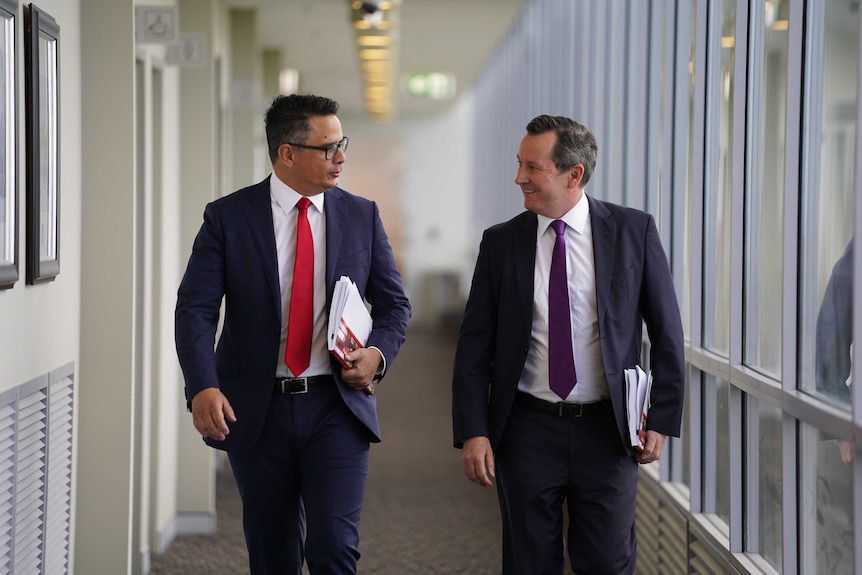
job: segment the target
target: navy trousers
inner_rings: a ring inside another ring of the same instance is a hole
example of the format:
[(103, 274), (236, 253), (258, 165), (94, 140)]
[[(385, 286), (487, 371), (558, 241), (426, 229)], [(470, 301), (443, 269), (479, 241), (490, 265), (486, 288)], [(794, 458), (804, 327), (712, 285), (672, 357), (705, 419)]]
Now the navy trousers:
[(308, 393), (291, 395), (275, 393), (260, 439), (249, 452), (228, 454), (243, 504), (243, 524), (252, 575), (301, 575), (303, 561), (307, 562), (311, 575), (354, 575), (359, 557), (359, 522), (367, 475), (370, 433), (345, 405), (334, 383), (330, 386), (311, 389)]
[(636, 460), (627, 455), (617, 432), (610, 402), (606, 402), (606, 408), (569, 419), (515, 403), (495, 456), (497, 484), (503, 522), (503, 575), (562, 575), (565, 568), (563, 536), (563, 504), (567, 505), (569, 523), (566, 545), (574, 573), (581, 575), (631, 575), (635, 566), (635, 506), (638, 472)]

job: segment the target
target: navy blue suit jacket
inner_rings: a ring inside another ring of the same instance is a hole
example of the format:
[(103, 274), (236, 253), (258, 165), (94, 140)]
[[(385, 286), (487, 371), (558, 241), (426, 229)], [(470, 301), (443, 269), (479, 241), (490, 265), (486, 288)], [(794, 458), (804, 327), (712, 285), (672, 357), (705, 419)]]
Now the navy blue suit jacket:
[[(224, 441), (206, 440), (214, 448), (242, 451), (253, 446), (260, 434), (273, 392), (273, 379), (278, 362), (282, 320), (281, 297), (268, 177), (263, 181), (207, 204), (203, 222), (178, 293), (175, 333), (178, 356), (184, 375), (187, 401), (204, 388), (219, 387), (235, 411), (237, 422), (228, 422), (230, 433)], [(361, 295), (370, 303), (374, 327), (366, 345), (378, 347), (390, 366), (405, 338), (410, 308), (376, 204), (335, 187), (325, 192), (326, 240), (326, 307), (328, 311), (336, 280), (348, 275), (356, 284)], [(369, 429), (375, 442), (380, 440), (375, 397), (348, 387), (340, 380), (340, 363), (330, 357), (333, 376), (344, 401), (360, 421)], [(224, 320), (217, 348), (213, 350), (222, 300), (224, 299)]]
[[(666, 256), (652, 216), (644, 212), (588, 198), (593, 238), (598, 320), (601, 351), (620, 439), (629, 453), (633, 453), (625, 427), (624, 370), (640, 363), (643, 320), (647, 326), (651, 344), (651, 366), (654, 378), (647, 428), (667, 435), (679, 436), (683, 406), (684, 380), (684, 344), (679, 309)], [(455, 447), (461, 447), (467, 438), (486, 435), (496, 450), (511, 409), (530, 344), (534, 296), (533, 290), (538, 220), (536, 214), (528, 211), (484, 231), (457, 347), (453, 383), (453, 422)]]

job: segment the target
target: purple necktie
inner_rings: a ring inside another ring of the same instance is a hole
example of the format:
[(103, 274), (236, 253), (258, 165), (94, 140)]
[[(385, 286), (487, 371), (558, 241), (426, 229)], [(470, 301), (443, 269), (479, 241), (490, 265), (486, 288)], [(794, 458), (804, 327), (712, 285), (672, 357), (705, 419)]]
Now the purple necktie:
[(562, 220), (555, 220), (551, 223), (556, 233), (556, 237), (551, 264), (549, 287), (549, 386), (561, 399), (566, 399), (577, 382), (572, 343), (570, 311), (566, 265), (565, 224)]

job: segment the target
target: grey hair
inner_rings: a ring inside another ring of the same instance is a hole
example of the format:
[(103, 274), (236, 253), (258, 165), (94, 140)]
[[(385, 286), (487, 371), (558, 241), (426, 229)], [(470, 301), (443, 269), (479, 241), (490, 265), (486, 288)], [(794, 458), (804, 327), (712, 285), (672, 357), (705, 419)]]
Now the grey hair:
[(593, 134), (583, 125), (569, 118), (561, 116), (540, 115), (536, 117), (527, 124), (526, 129), (529, 135), (538, 135), (551, 131), (557, 133), (557, 141), (552, 152), (552, 158), (558, 170), (562, 172), (580, 164), (584, 167), (584, 171), (580, 186), (585, 186), (590, 179), (596, 165), (598, 149), (597, 142)]

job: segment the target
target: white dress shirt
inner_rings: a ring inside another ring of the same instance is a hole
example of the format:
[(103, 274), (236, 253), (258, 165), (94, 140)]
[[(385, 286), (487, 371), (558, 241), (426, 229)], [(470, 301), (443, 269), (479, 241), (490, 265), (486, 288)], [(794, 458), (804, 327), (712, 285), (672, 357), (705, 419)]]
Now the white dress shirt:
[[(565, 401), (579, 403), (590, 403), (609, 398), (609, 391), (603, 366), (599, 337), (596, 296), (593, 242), (589, 212), (589, 204), (585, 194), (578, 203), (560, 219), (567, 223), (565, 232), (568, 287), (574, 356), (577, 375), (577, 383)], [(518, 386), (520, 390), (550, 402), (559, 402), (560, 398), (549, 387), (548, 348), (548, 287), (552, 254), (556, 236), (550, 225), (553, 219), (537, 214), (538, 220), (535, 268), (534, 273), (534, 299), (531, 344)]]
[(326, 259), (326, 220), (324, 210), (325, 192), (307, 198), (313, 203), (306, 211), (312, 234), (314, 253), (314, 285), (313, 336), (309, 368), (301, 374), (291, 374), (284, 361), (296, 247), (297, 219), (298, 210), (296, 204), (303, 196), (285, 184), (273, 173), (270, 179), (271, 202), (277, 254), (283, 316), (282, 323), (280, 349), (276, 375), (280, 377), (311, 376), (331, 373), (330, 357), (327, 345), (327, 315), (325, 307), (326, 291), (325, 281)]

